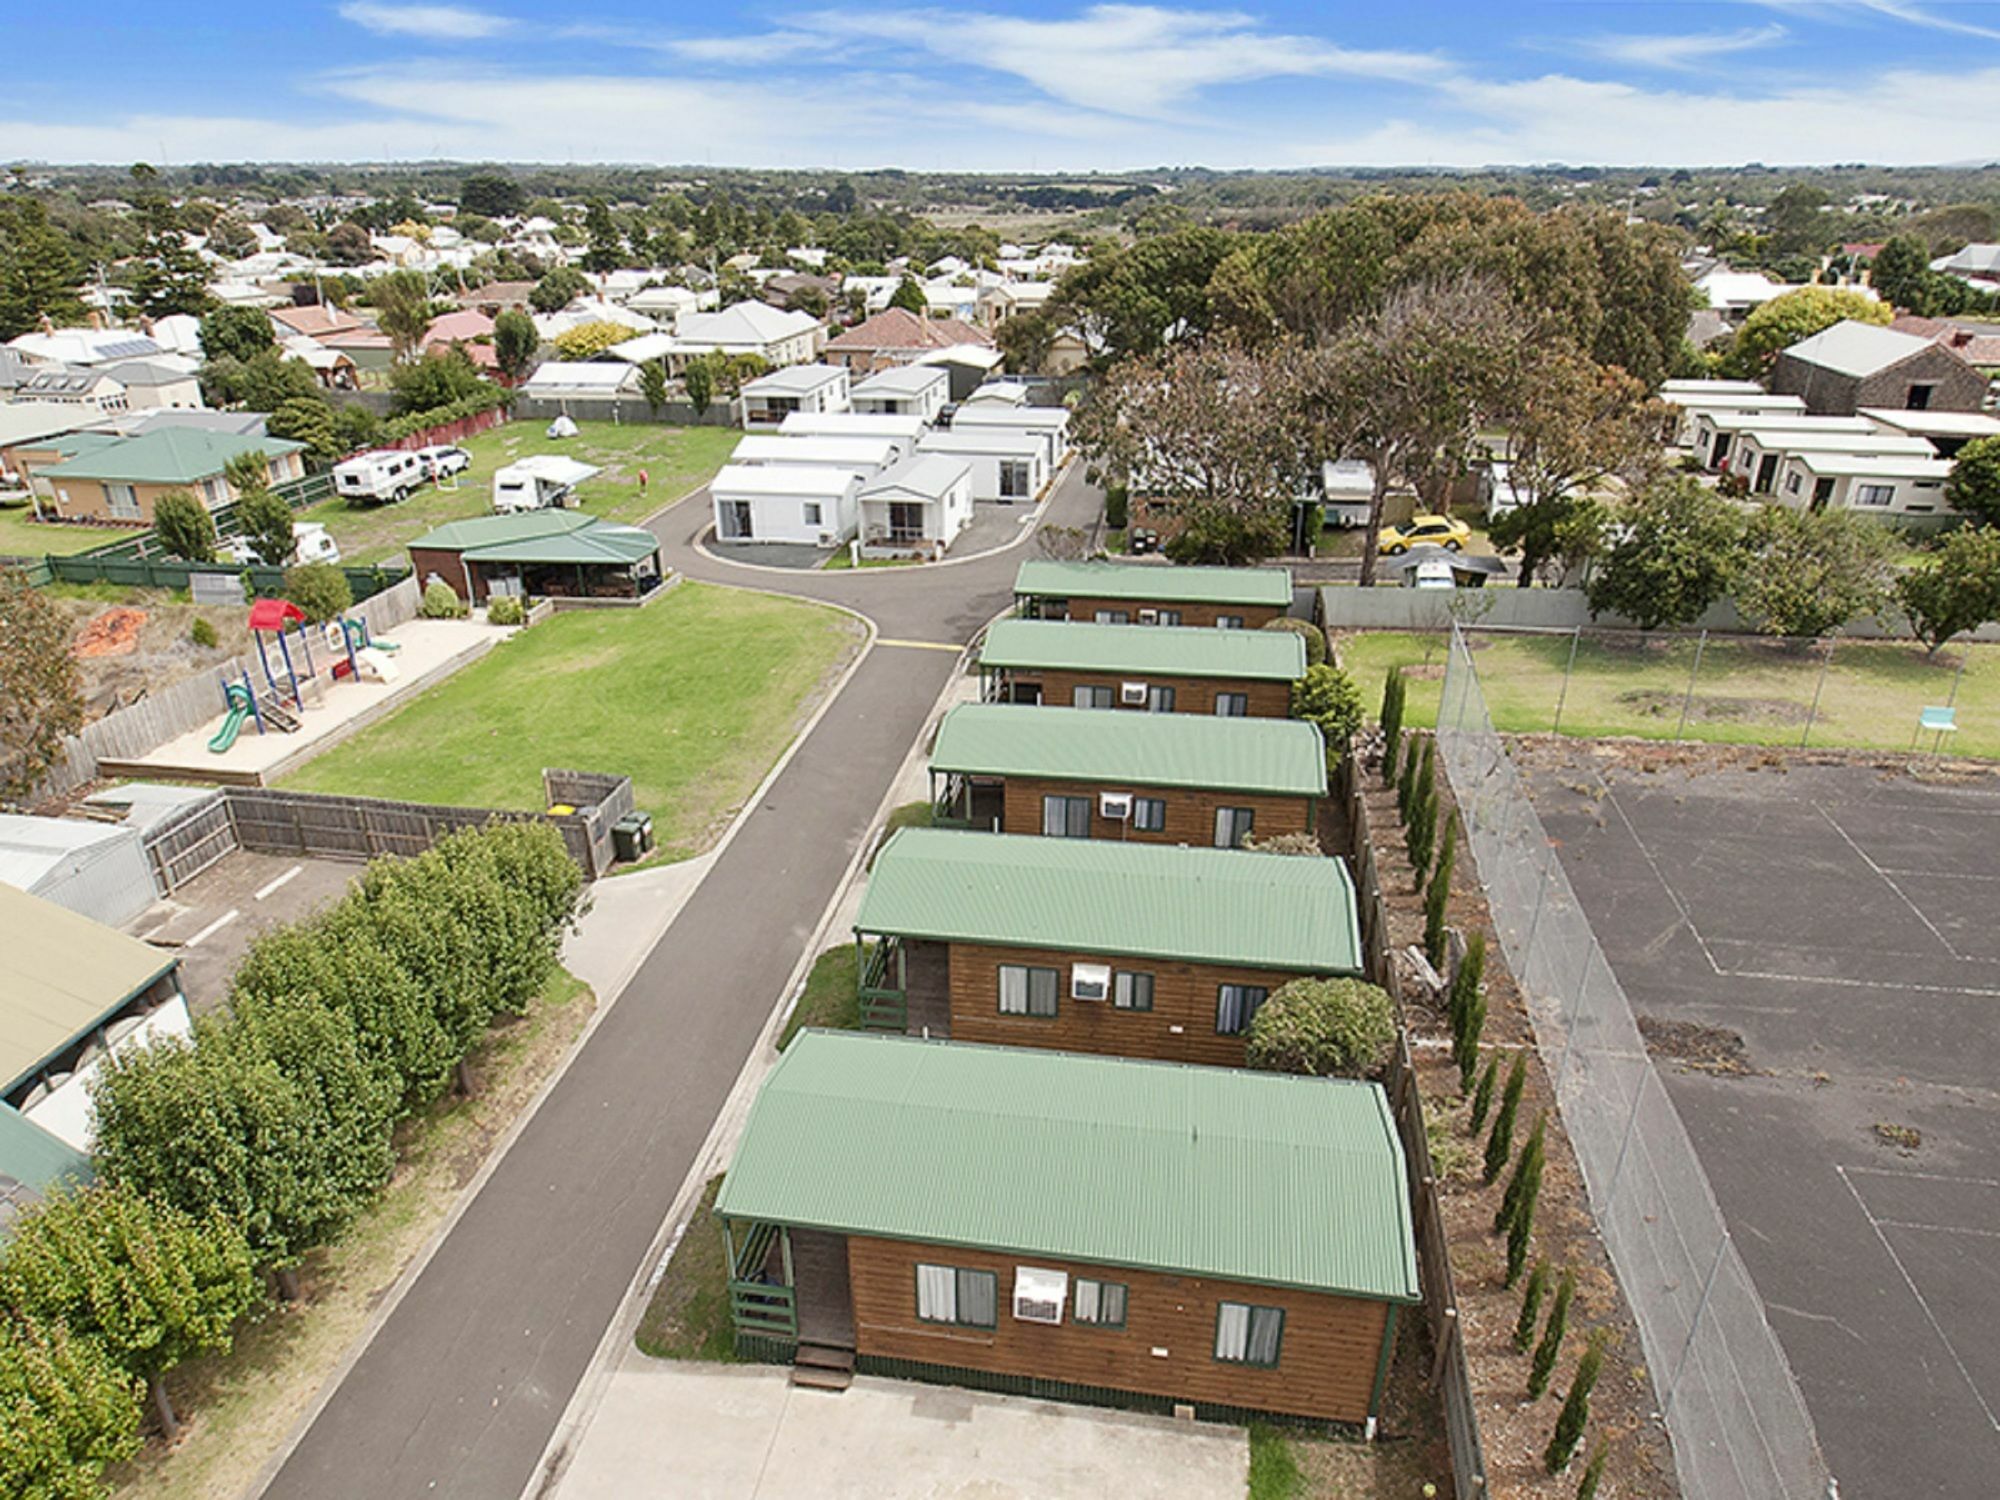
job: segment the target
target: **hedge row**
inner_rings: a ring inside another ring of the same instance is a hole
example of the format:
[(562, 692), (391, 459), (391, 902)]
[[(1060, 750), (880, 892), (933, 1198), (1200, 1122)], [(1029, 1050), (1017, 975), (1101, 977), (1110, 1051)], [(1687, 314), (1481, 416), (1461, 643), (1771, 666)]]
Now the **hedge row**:
[(394, 442), (430, 428), (468, 419), (510, 402), (515, 394), (510, 390), (495, 386), (476, 395), (424, 411), (412, 412), (388, 421), (382, 429), (382, 441)]

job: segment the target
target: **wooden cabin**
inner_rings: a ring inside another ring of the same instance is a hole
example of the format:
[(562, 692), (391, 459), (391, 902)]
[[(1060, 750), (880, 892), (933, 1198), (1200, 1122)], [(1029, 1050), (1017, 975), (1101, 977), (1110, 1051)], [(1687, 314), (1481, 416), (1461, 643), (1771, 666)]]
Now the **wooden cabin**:
[(1400, 1310), (1419, 1301), (1414, 1235), (1401, 1148), (1385, 1095), (1377, 1084), (806, 1030), (790, 1044), (760, 1090), (715, 1206), (725, 1231), (737, 1348), (744, 1357), (795, 1364), (798, 1383), (844, 1387), (854, 1371), (1163, 1411), (1191, 1405), (1197, 1417), (1238, 1421), (1258, 1412), (1367, 1425), (1379, 1412)]
[(984, 703), (962, 705), (945, 714), (928, 763), (935, 824), (992, 831), (1196, 846), (1241, 847), (1247, 839), (1314, 832), (1327, 781), (1325, 740), (1316, 724), (1290, 719), (1226, 719), (1190, 714), (1119, 716), (1056, 708)]
[(1076, 562), (1034, 559), (1021, 563), (1015, 584), (1016, 610), (1022, 618), (1096, 623), (1258, 629), (1288, 612), (1294, 598), (1291, 574), (1285, 569), (1208, 567), (1096, 561)]
[(864, 953), (860, 974), (862, 1019), (869, 1028), (971, 1041), (1241, 1067), (1245, 1037), (1258, 1007), (1283, 984), (1300, 977), (1360, 977), (1363, 967), (1354, 887), (1342, 859), (1065, 838), (1009, 838), (968, 831), (910, 828), (897, 832), (878, 853), (853, 926)]
[(1104, 624), (1080, 625), (1063, 622), (1007, 619), (991, 625), (980, 652), (983, 701), (1242, 717), (1283, 718), (1289, 716), (1291, 687), (1306, 671), (1305, 643), (1295, 632)]

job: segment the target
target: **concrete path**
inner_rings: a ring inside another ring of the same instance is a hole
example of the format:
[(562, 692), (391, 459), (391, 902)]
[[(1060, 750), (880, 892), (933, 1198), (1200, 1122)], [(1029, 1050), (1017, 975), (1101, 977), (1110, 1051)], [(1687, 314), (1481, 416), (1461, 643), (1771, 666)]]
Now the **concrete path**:
[(650, 1495), (685, 1500), (933, 1500), (946, 1495), (998, 1500), (1139, 1496), (1152, 1500), (1240, 1500), (1247, 1482), (1248, 1445), (1240, 1429), (866, 1377), (839, 1395), (793, 1389), (784, 1369), (656, 1363), (634, 1355), (614, 1376), (588, 1443), (579, 1451), (562, 1485), (563, 1500), (637, 1500)]
[[(1011, 580), (1025, 547), (958, 565), (796, 576), (741, 568), (702, 555), (690, 544), (709, 518), (705, 491), (657, 517), (666, 563), (689, 576), (839, 603), (873, 618), (881, 635), (782, 772), (736, 826), (685, 905), (603, 1013), (583, 1045), (283, 1461), (266, 1492), (283, 1500), (432, 1500), (490, 1500), (522, 1493), (740, 1071), (930, 708), (957, 664), (956, 648), (1011, 600)], [(1082, 525), (1098, 503), (1073, 464), (1049, 504), (1047, 520)]]

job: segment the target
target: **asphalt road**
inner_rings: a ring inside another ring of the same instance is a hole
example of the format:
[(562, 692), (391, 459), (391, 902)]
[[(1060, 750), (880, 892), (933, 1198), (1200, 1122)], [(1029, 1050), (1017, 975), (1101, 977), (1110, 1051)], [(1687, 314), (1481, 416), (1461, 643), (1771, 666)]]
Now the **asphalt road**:
[[(653, 521), (668, 564), (689, 576), (844, 604), (873, 618), (881, 637), (648, 957), (290, 1455), (265, 1493), (283, 1500), (510, 1500), (524, 1489), (741, 1067), (957, 658), (895, 641), (961, 644), (1010, 601), (1012, 576), (1027, 547), (947, 567), (791, 575), (742, 569), (701, 556), (690, 544), (709, 519), (705, 493), (695, 495)], [(1059, 484), (1046, 523), (1084, 525), (1099, 501), (1074, 464)]]

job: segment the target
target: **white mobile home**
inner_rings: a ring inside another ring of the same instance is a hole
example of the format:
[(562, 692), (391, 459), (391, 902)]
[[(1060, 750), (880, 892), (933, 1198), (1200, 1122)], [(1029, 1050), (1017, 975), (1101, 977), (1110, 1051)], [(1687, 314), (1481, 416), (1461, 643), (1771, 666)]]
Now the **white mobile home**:
[(728, 461), (733, 464), (780, 465), (845, 468), (867, 480), (897, 461), (901, 452), (893, 439), (877, 437), (828, 437), (775, 434), (751, 434), (740, 440)]
[(1051, 478), (1044, 437), (1037, 433), (999, 428), (954, 429), (929, 433), (916, 445), (919, 453), (943, 455), (962, 460), (971, 465), (973, 495), (976, 500), (1008, 502), (1036, 500)]
[(927, 422), (936, 422), (948, 400), (950, 383), (947, 371), (938, 366), (909, 365), (889, 368), (868, 376), (852, 389), (852, 407), (857, 413), (918, 416)]
[(834, 547), (854, 534), (857, 526), (856, 495), (862, 481), (852, 469), (821, 466), (731, 464), (721, 469), (710, 484), (718, 539), (735, 542), (778, 542), (824, 547)]
[(1827, 417), (1798, 412), (1743, 412), (1703, 411), (1695, 417), (1693, 446), (1694, 454), (1710, 472), (1725, 472), (1730, 469), (1736, 435), (1745, 430), (1818, 432), (1860, 435), (1876, 430), (1861, 417)]
[(920, 454), (900, 462), (863, 486), (858, 496), (860, 539), (865, 556), (940, 555), (974, 518), (972, 466), (963, 459), (937, 454)]
[(1008, 406), (995, 403), (980, 402), (963, 405), (953, 418), (953, 429), (993, 429), (1034, 433), (1044, 444), (1046, 461), (1051, 473), (1061, 465), (1069, 451), (1068, 429), (1070, 414), (1065, 407)]
[(865, 414), (850, 411), (835, 413), (793, 413), (785, 418), (778, 429), (786, 437), (858, 437), (890, 440), (897, 446), (897, 457), (908, 456), (928, 428), (923, 418), (907, 415)]
[(1948, 515), (1952, 513), (1943, 491), (1953, 463), (1933, 456), (1800, 453), (1785, 459), (1777, 490), (1778, 500), (1790, 506), (1816, 510), (1841, 509), (1892, 519)]
[[(1678, 448), (1698, 447), (1697, 419), (1704, 413), (1727, 413), (1804, 414), (1805, 406), (1802, 397), (1771, 395), (1749, 382), (1689, 382), (1689, 386), (1715, 386), (1719, 389), (1670, 391), (1663, 389), (1662, 398), (1670, 408), (1672, 417), (1667, 441)], [(1740, 384), (1752, 387), (1747, 390), (1733, 389)]]
[(2000, 435), (2000, 418), (1982, 413), (1953, 411), (1862, 408), (1857, 412), (1884, 430), (1922, 438), (1929, 442), (1941, 457), (1952, 458), (1968, 442), (1985, 437)]
[(849, 373), (844, 367), (819, 364), (786, 366), (750, 381), (741, 387), (743, 427), (775, 427), (793, 412), (821, 413), (846, 411), (849, 407)]
[(1871, 433), (1835, 432), (1779, 428), (1769, 429), (1752, 427), (1736, 434), (1729, 464), (1730, 471), (1746, 480), (1752, 493), (1772, 493), (1784, 459), (1803, 453), (1893, 456), (1926, 458), (1938, 456), (1926, 440), (1880, 430)]
[(988, 379), (964, 397), (964, 404), (983, 404), (990, 403), (1005, 407), (1019, 408), (1026, 406), (1028, 393), (1025, 385), (1019, 381), (1003, 379)]

